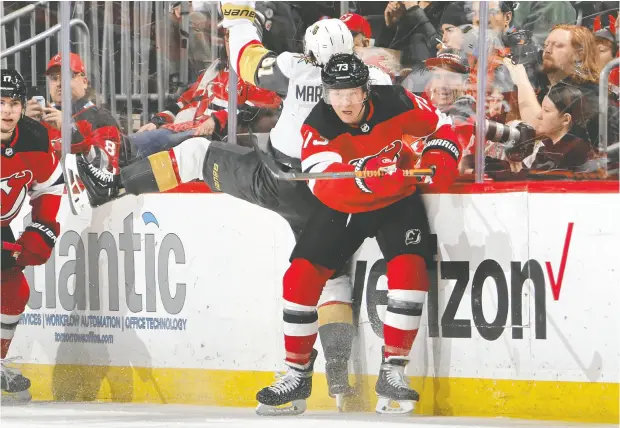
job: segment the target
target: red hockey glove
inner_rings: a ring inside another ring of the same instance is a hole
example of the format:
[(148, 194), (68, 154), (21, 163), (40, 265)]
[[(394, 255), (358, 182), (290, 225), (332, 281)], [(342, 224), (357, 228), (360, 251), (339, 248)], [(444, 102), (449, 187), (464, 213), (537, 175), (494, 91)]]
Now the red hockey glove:
[(21, 267), (30, 266), (34, 266), (44, 264), (49, 258), (56, 242), (60, 227), (58, 222), (48, 225), (37, 222), (32, 222), (25, 230), (16, 243), (22, 247), (21, 252), (16, 260), (16, 264)]
[(458, 175), (458, 161), (460, 158), (460, 151), (457, 145), (451, 141), (439, 138), (433, 138), (427, 142), (423, 151), (421, 158), (421, 168), (429, 168), (435, 165), (435, 173), (432, 179), (433, 186), (441, 190), (447, 190), (456, 179)]
[(372, 171), (381, 170), (387, 172), (386, 175), (379, 177), (373, 177), (365, 178), (364, 181), (366, 186), (373, 194), (384, 195), (390, 195), (398, 193), (402, 191), (405, 182), (405, 178), (401, 170), (396, 167), (397, 161), (396, 159), (387, 157), (372, 157), (364, 164), (364, 170)]

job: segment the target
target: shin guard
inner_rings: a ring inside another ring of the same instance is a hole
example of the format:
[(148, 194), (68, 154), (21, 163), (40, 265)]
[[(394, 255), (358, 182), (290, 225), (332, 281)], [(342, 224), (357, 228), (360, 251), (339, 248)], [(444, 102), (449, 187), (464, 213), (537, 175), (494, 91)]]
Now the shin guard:
[(305, 259), (294, 259), (283, 278), (283, 287), (284, 309), (283, 313), (284, 327), (284, 338), (287, 364), (301, 368), (308, 364), (317, 335), (318, 329), (318, 316), (316, 307), (325, 281), (330, 277), (333, 271), (322, 267), (313, 265)]
[(385, 357), (396, 356), (408, 356), (419, 328), (423, 307), (429, 285), (428, 276), (424, 259), (416, 255), (399, 255), (387, 263), (388, 289), (388, 304), (384, 323)]

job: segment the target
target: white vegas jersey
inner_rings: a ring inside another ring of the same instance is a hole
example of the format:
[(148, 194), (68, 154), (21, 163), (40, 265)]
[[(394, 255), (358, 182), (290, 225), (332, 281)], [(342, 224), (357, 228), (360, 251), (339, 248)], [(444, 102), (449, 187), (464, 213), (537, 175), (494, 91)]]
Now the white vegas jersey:
[[(274, 149), (289, 158), (300, 159), (302, 146), (301, 127), (314, 106), (319, 102), (322, 92), (321, 67), (313, 65), (305, 60), (303, 54), (285, 52), (278, 55), (268, 50), (259, 42), (260, 37), (255, 26), (249, 21), (241, 19), (231, 24), (229, 31), (230, 63), (241, 78), (261, 88), (274, 91), (284, 98), (283, 107), (279, 120), (270, 133), (271, 144)], [(371, 85), (392, 85), (391, 78), (378, 68), (369, 65)]]
[[(283, 102), (283, 108), (278, 122), (270, 132), (271, 144), (275, 149), (292, 158), (300, 159), (302, 146), (301, 128), (305, 120), (322, 96), (321, 68), (305, 61), (303, 55), (284, 52), (277, 57), (277, 65), (279, 69), (288, 79), (288, 87), (286, 96)], [(369, 65), (371, 84), (382, 85), (392, 85), (391, 77), (375, 66)]]

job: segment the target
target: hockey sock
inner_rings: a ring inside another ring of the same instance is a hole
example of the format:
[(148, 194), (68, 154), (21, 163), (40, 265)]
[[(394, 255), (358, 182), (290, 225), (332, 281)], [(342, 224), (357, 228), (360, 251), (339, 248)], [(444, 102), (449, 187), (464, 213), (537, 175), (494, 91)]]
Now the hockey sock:
[(416, 255), (399, 255), (387, 263), (388, 290), (388, 302), (384, 325), (384, 336), (385, 344), (384, 353), (386, 358), (390, 356), (408, 356), (419, 328), (423, 306), (429, 286), (428, 275), (424, 259)]
[(311, 264), (307, 259), (294, 259), (285, 274), (283, 280), (283, 293), (284, 303), (283, 307), (284, 339), (286, 354), (285, 359), (287, 364), (303, 369), (309, 363), (311, 354), (318, 332), (318, 316), (316, 307), (325, 281), (333, 274), (332, 270)]
[(0, 302), (0, 358), (5, 359), (7, 354), (21, 315), (23, 313), (29, 298), (30, 290), (24, 274), (20, 271), (12, 270), (2, 271)]
[(341, 360), (348, 361), (351, 353), (352, 344), (355, 332), (353, 325), (353, 318), (351, 302), (352, 300), (352, 287), (348, 276), (340, 276), (328, 281), (323, 289), (318, 309), (319, 334), (323, 348), (326, 360)]
[(135, 162), (128, 166), (121, 169), (121, 179), (123, 186), (128, 193), (136, 195), (161, 192), (177, 187), (181, 182), (176, 163), (176, 159), (172, 150), (164, 152), (160, 152)]
[(207, 138), (197, 137), (183, 141), (180, 145), (170, 150), (157, 153), (149, 156), (126, 167), (121, 170), (121, 178), (123, 185), (128, 193), (135, 194), (162, 192), (175, 188), (180, 184), (203, 178), (203, 166), (210, 142)]

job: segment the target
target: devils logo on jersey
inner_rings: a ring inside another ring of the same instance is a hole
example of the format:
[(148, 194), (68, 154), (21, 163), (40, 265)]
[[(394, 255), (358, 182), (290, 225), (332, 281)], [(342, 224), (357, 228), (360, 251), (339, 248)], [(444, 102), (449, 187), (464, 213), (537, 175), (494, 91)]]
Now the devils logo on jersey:
[(9, 220), (16, 216), (22, 206), (27, 194), (29, 185), (33, 178), (33, 173), (29, 170), (25, 170), (20, 172), (15, 173), (9, 177), (0, 179), (1, 207), (1, 220), (4, 221)]
[[(352, 159), (348, 164), (355, 166), (355, 171), (363, 171), (369, 159), (378, 158), (384, 158), (392, 160), (396, 162), (400, 155), (403, 145), (402, 141), (397, 140), (386, 146), (377, 153), (373, 155), (355, 159)], [(366, 193), (373, 193), (366, 185), (363, 179), (356, 177), (355, 182), (359, 189)], [(390, 172), (387, 167), (384, 172)]]

